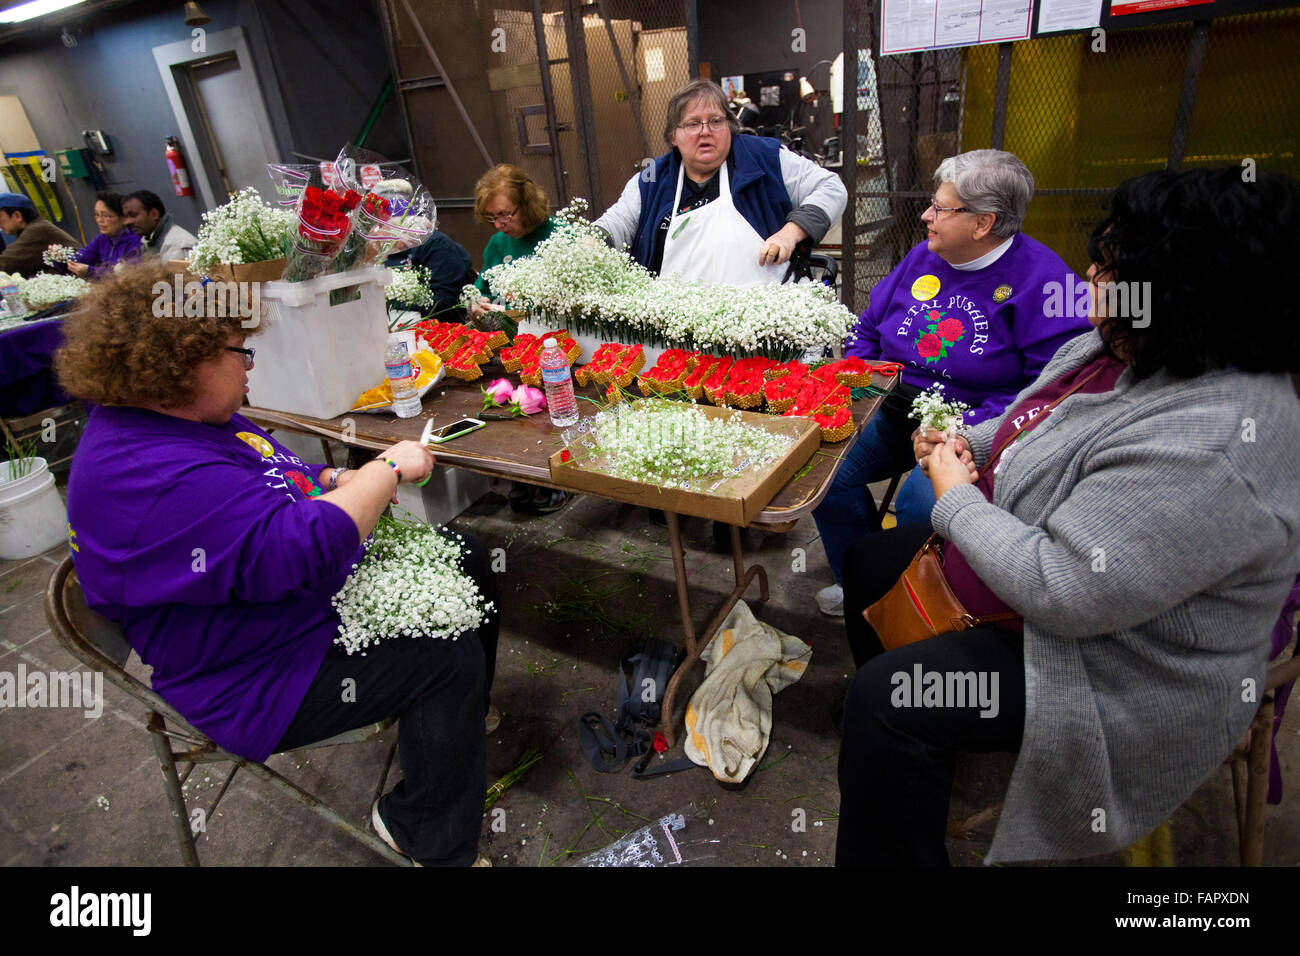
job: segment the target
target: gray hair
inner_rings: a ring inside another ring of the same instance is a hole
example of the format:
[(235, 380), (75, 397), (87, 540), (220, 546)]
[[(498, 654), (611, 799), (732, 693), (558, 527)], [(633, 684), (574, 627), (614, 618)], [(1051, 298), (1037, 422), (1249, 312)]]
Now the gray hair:
[(665, 143), (672, 147), (672, 136), (688, 107), (697, 100), (703, 100), (717, 107), (725, 116), (732, 136), (740, 135), (740, 124), (730, 110), (726, 95), (718, 84), (710, 80), (696, 79), (686, 84), (674, 93), (668, 102), (664, 138)]
[(1000, 238), (1008, 238), (1019, 232), (1034, 190), (1034, 180), (1032, 174), (1020, 159), (1010, 152), (981, 148), (944, 159), (934, 174), (935, 188), (945, 182), (953, 184), (959, 203), (975, 213), (992, 213), (996, 218), (991, 233)]

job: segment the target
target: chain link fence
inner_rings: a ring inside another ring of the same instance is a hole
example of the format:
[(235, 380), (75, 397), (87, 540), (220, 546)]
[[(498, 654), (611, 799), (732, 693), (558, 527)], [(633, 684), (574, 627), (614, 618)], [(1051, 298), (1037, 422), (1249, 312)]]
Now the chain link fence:
[(473, 184), (490, 165), (507, 161), (521, 167), (545, 191), (554, 209), (579, 196), (587, 199), (596, 215), (617, 199), (628, 179), (650, 158), (664, 152), (663, 125), (670, 94), (695, 75), (694, 2), (685, 0), (495, 0), (490, 6), (467, 0), (381, 0), (390, 50), (418, 174), (437, 199), (442, 228), (477, 255), (492, 231), (472, 219)]
[(1080, 275), (1087, 269), (1086, 236), (1102, 215), (1104, 199), (1121, 180), (1150, 170), (1252, 162), (1300, 176), (1296, 129), (1300, 111), (1300, 73), (1290, 65), (1291, 52), (1300, 38), (1300, 9), (1287, 9), (1200, 22), (1045, 37), (1018, 42), (878, 57), (880, 0), (845, 0), (845, 50), (849, 65), (857, 52), (857, 96), (846, 95), (844, 126), (846, 184), (852, 198), (844, 224), (843, 299), (854, 310), (866, 308), (870, 291), (926, 233), (919, 218), (933, 189), (932, 175), (940, 160), (959, 151), (992, 147), (1017, 153), (1035, 175), (1036, 191), (1023, 230), (1056, 250)]

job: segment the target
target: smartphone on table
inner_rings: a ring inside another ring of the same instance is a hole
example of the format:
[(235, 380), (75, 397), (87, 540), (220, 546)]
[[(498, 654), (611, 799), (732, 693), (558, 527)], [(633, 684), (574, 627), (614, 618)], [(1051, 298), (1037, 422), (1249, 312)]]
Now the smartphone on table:
[(428, 443), (440, 444), (462, 436), (485, 426), (487, 421), (473, 418), (465, 418), (440, 427), (430, 430), (426, 439)]

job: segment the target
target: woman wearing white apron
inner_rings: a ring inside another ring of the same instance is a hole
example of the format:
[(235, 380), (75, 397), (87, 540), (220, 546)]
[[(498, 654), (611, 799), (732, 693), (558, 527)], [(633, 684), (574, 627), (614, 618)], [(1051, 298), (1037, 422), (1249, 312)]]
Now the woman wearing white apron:
[(675, 93), (669, 103), (664, 138), (671, 150), (628, 181), (619, 200), (596, 221), (617, 247), (627, 246), (634, 259), (656, 273), (681, 275), (711, 283), (745, 287), (781, 281), (795, 246), (805, 238), (817, 243), (845, 208), (848, 196), (838, 176), (783, 148), (777, 140), (740, 135), (721, 88), (711, 81), (696, 79)]

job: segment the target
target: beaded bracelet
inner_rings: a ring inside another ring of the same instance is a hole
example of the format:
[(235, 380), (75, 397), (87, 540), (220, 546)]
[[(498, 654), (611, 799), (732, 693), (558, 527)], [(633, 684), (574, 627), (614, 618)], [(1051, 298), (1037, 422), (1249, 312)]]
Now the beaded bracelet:
[(400, 468), (392, 459), (386, 457), (382, 460), (393, 469), (396, 474), (399, 485), (402, 480), (402, 476)]

